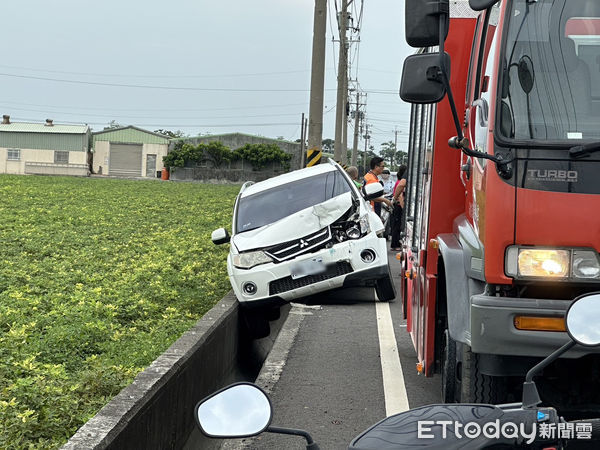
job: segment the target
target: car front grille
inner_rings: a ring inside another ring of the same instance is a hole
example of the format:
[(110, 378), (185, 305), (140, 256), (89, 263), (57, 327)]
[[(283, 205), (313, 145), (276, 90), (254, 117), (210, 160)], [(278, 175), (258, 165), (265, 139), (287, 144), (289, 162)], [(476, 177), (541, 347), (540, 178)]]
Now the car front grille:
[(264, 250), (266, 254), (273, 258), (276, 262), (280, 262), (295, 258), (297, 256), (318, 250), (325, 246), (332, 238), (330, 226), (316, 232), (298, 239), (275, 245)]
[(274, 295), (310, 285), (322, 281), (353, 272), (351, 264), (346, 261), (340, 261), (335, 264), (328, 266), (325, 272), (319, 274), (311, 275), (296, 279), (294, 279), (290, 276), (276, 280), (270, 283), (269, 288), (269, 294)]

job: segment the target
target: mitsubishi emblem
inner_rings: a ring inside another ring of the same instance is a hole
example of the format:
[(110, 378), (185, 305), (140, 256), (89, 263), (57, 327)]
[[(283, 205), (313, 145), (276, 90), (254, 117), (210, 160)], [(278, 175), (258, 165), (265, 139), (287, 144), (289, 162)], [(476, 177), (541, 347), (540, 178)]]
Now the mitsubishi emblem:
[(310, 244), (303, 239), (300, 239), (300, 241), (299, 245), (301, 249), (302, 249), (308, 246)]

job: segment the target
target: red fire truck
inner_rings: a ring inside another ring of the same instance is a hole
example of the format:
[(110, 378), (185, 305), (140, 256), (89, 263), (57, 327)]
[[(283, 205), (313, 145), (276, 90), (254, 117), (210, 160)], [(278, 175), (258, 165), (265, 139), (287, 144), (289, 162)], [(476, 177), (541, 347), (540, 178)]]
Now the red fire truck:
[[(412, 104), (407, 187), (405, 197), (403, 250), (400, 254), (403, 273), (402, 294), (405, 318), (418, 358), (417, 369), (425, 375), (441, 374), (443, 401), (506, 402), (531, 366), (567, 341), (563, 315), (574, 297), (587, 292), (600, 291), (600, 35), (600, 0), (406, 0), (406, 36), (409, 44), (420, 49), (405, 61), (400, 96)], [(572, 382), (562, 398), (577, 399), (579, 411), (600, 402), (597, 390), (586, 390), (586, 381), (600, 376), (600, 359), (591, 349), (579, 348), (546, 370), (544, 377), (551, 382), (560, 373)]]

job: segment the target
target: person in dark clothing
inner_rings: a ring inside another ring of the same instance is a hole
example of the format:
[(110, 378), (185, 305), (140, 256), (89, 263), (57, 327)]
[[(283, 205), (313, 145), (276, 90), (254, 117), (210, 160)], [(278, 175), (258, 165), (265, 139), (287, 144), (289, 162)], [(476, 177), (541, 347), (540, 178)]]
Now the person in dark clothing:
[(401, 165), (398, 170), (397, 175), (397, 181), (394, 187), (394, 192), (392, 201), (394, 206), (393, 207), (391, 219), (391, 250), (396, 251), (401, 250), (400, 243), (400, 235), (402, 231), (402, 216), (404, 205), (404, 193), (407, 181), (404, 176), (407, 168), (405, 165)]

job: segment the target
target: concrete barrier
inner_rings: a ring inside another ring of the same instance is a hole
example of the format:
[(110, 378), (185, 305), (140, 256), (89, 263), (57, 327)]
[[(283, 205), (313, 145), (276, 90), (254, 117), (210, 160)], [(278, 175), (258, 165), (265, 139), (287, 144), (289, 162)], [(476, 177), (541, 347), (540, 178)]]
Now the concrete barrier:
[[(290, 309), (289, 304), (281, 308), (281, 318), (271, 323), (271, 335), (261, 340), (251, 340), (244, 333), (240, 323), (239, 304), (231, 291), (194, 326), (161, 355), (127, 387), (123, 390), (73, 435), (62, 448), (66, 450), (95, 449), (180, 449), (189, 444), (189, 438), (195, 427), (193, 408), (198, 401), (214, 391), (235, 381), (254, 380), (276, 337)], [(218, 448), (222, 441), (195, 436), (197, 448), (207, 449)]]

